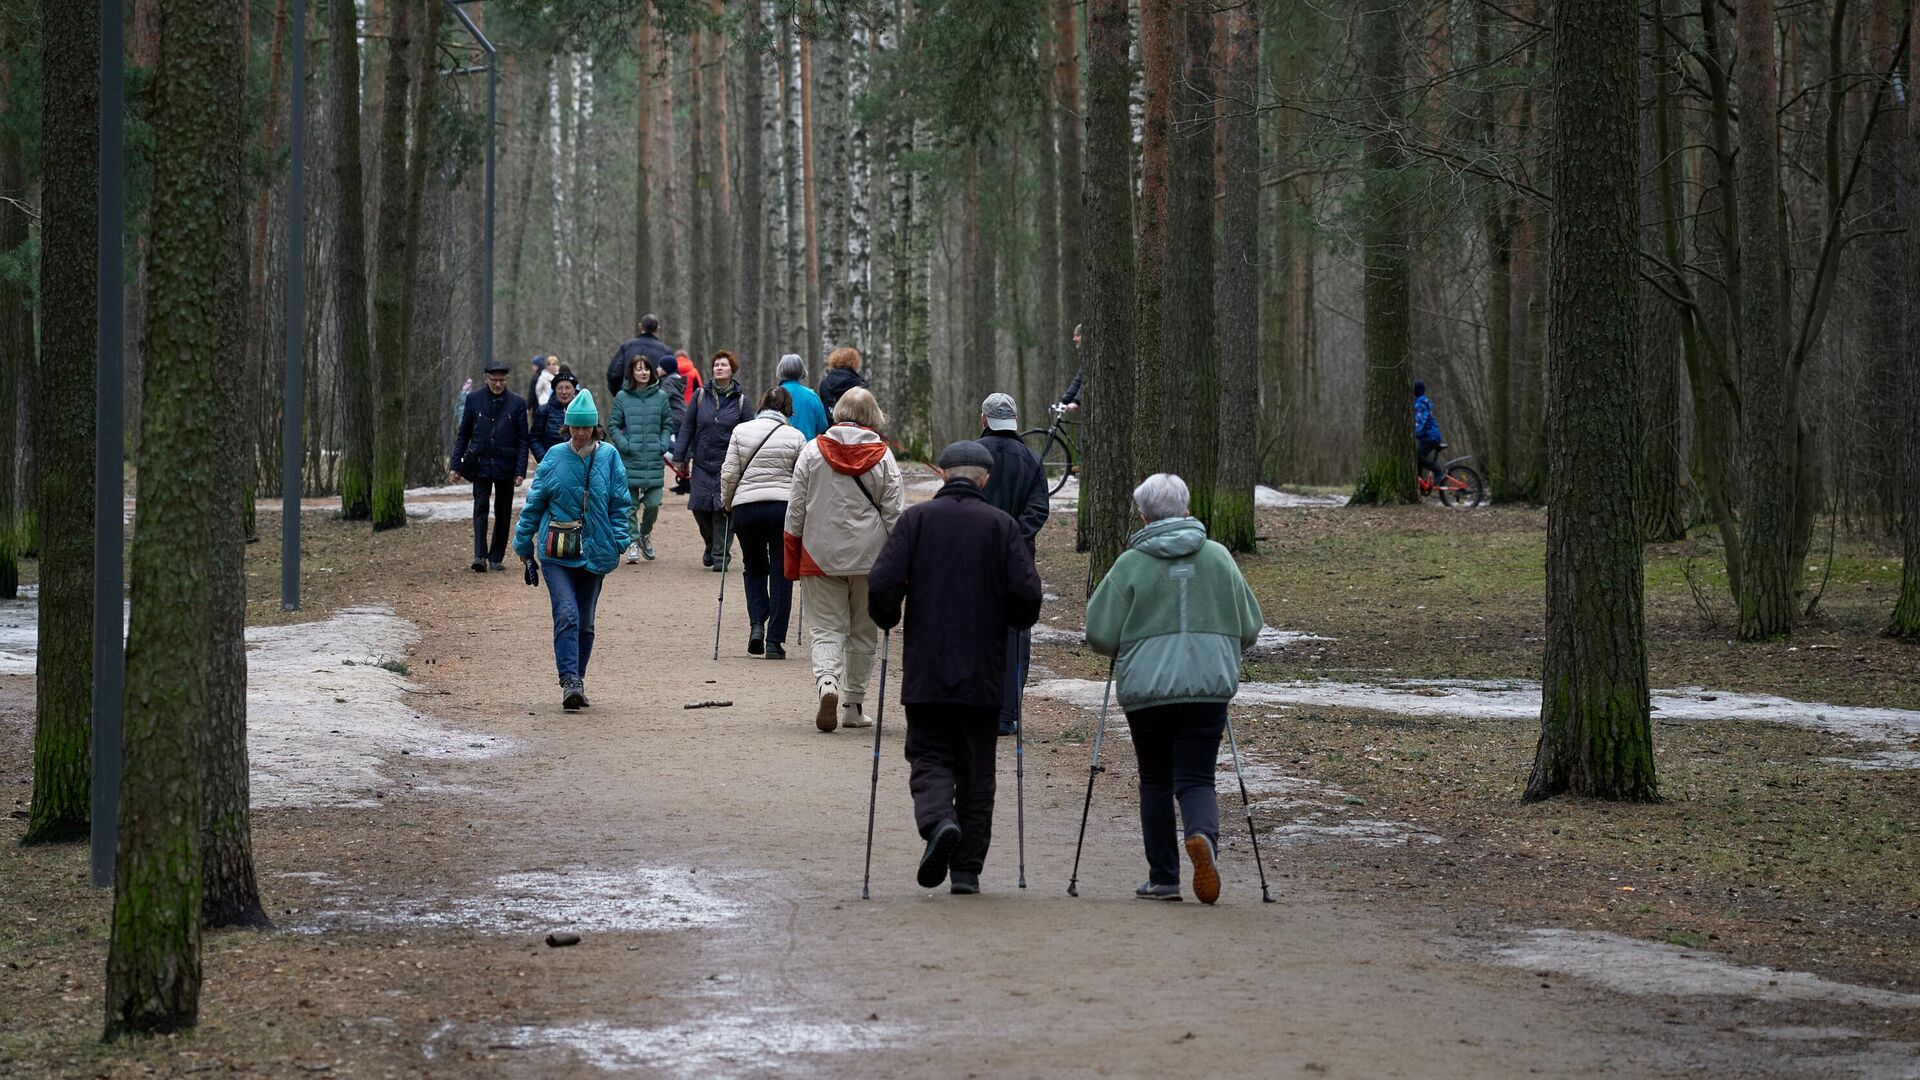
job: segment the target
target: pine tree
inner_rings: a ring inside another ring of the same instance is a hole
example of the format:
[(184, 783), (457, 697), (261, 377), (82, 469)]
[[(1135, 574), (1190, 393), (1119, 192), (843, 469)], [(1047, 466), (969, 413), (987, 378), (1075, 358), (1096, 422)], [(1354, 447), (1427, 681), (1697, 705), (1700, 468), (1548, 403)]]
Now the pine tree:
[(1219, 376), (1217, 389), (1218, 461), (1208, 520), (1209, 536), (1236, 552), (1255, 549), (1254, 493), (1257, 465), (1257, 403), (1247, 390), (1257, 366), (1261, 319), (1257, 241), (1260, 234), (1260, 156), (1258, 118), (1252, 109), (1261, 94), (1259, 6), (1247, 3), (1227, 11), (1223, 66), (1226, 82), (1224, 221), (1216, 289), (1219, 336)]
[(1089, 553), (1088, 595), (1120, 553), (1132, 521), (1131, 374), (1136, 364), (1134, 337), (1136, 323), (1134, 239), (1130, 197), (1129, 36), (1127, 0), (1087, 0), (1086, 166), (1083, 175), (1087, 299), (1085, 338), (1086, 381), (1082, 390), (1092, 422), (1087, 425), (1082, 497), (1085, 506)]
[(1158, 421), (1168, 432), (1163, 452), (1164, 467), (1183, 477), (1191, 492), (1190, 513), (1212, 526), (1213, 496), (1219, 451), (1220, 340), (1215, 307), (1215, 82), (1213, 70), (1213, 5), (1184, 0), (1177, 5), (1174, 35), (1179, 71), (1174, 97), (1168, 209), (1168, 251), (1164, 267), (1163, 302), (1158, 350), (1160, 358), (1178, 358), (1180, 376), (1162, 389), (1167, 408)]
[[(0, 279), (0, 417), (11, 421), (18, 415), (23, 372), (30, 371), (36, 362), (31, 289), (21, 274)], [(0, 66), (0, 191), (26, 191), (28, 186), (22, 132), (29, 119), (19, 107), (11, 52), (17, 46), (7, 28), (0, 27)], [(11, 600), (17, 597), (19, 583), (18, 564), (23, 528), (21, 504), (15, 499), (20, 433), (12, 439), (0, 439), (0, 600)], [(25, 255), (30, 237), (30, 216), (26, 206), (16, 201), (0, 202), (0, 253)]]
[(334, 303), (340, 314), (334, 321), (340, 357), (340, 391), (343, 437), (340, 474), (342, 516), (348, 520), (368, 520), (372, 514), (373, 421), (375, 385), (367, 320), (365, 197), (362, 179), (359, 46), (354, 3), (329, 3), (329, 16), (332, 141), (335, 156), (336, 230), (337, 255), (332, 261), (334, 272)]
[(404, 490), (406, 400), (411, 380), (408, 328), (404, 317), (412, 263), (407, 242), (409, 191), (407, 144), (407, 115), (414, 68), (414, 26), (419, 0), (395, 0), (389, 29), (387, 65), (379, 147), (379, 166), (382, 183), (377, 226), (373, 299), (374, 333), (378, 354), (372, 525), (377, 532), (406, 525)]
[[(1180, 32), (1173, 10), (1173, 0), (1140, 0), (1140, 49), (1143, 59), (1145, 108), (1140, 145), (1140, 170), (1134, 293), (1137, 310), (1132, 340), (1136, 351), (1133, 372), (1130, 438), (1132, 474), (1142, 477), (1165, 469), (1168, 459), (1170, 410), (1164, 376), (1163, 297), (1170, 228), (1170, 149), (1171, 105), (1174, 94), (1175, 43)], [(1088, 175), (1093, 173), (1090, 131)], [(1090, 244), (1089, 267), (1093, 265)]]
[[(1920, 358), (1916, 358), (1915, 348), (1920, 345), (1920, 330), (1909, 313), (1906, 343), (1897, 367), (1898, 395), (1901, 405), (1898, 452), (1903, 567), (1900, 588), (1889, 632), (1901, 638), (1920, 639)], [(1904, 149), (1908, 177), (1920, 176), (1920, 109), (1908, 101)], [(1905, 241), (1907, 245), (1905, 286), (1908, 297), (1920, 275), (1920, 230), (1909, 229)], [(1920, 77), (1920, 54), (1909, 48), (1907, 86), (1917, 85), (1913, 80)], [(1911, 6), (1908, 41), (1920, 39), (1920, 4)]]
[(1413, 502), (1417, 489), (1411, 431), (1410, 362), (1410, 207), (1406, 156), (1401, 144), (1405, 88), (1404, 0), (1379, 0), (1360, 14), (1364, 104), (1370, 119), (1363, 152), (1363, 199), (1366, 209), (1363, 229), (1366, 377), (1361, 471), (1351, 502), (1358, 505)]

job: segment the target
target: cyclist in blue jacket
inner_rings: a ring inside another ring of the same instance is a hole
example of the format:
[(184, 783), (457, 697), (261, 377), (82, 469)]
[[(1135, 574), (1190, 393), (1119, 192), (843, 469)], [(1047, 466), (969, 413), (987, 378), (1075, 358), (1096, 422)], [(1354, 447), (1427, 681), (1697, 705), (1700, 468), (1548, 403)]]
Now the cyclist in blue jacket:
[(1437, 460), (1438, 451), (1445, 445), (1441, 430), (1434, 417), (1432, 404), (1427, 394), (1424, 382), (1416, 381), (1413, 386), (1414, 398), (1414, 435), (1417, 446), (1417, 462), (1419, 470), (1430, 472), (1437, 486), (1442, 480), (1441, 470)]

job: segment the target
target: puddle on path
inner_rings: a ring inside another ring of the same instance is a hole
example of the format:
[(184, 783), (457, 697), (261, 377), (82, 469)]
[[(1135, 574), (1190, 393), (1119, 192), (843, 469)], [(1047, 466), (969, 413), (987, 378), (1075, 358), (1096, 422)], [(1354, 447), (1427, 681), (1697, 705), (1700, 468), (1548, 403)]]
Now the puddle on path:
[[(676, 868), (644, 866), (619, 870), (571, 865), (557, 870), (541, 869), (503, 873), (460, 894), (445, 893), (418, 898), (372, 896), (365, 887), (345, 886), (307, 913), (316, 930), (342, 927), (359, 929), (403, 927), (453, 929), (496, 934), (541, 934), (554, 929), (587, 934), (707, 928), (736, 920), (745, 911), (744, 878)], [(314, 878), (322, 884), (339, 887), (337, 880)]]
[(1810, 973), (1736, 965), (1714, 955), (1662, 943), (1644, 941), (1604, 932), (1549, 928), (1526, 931), (1494, 949), (1494, 959), (1501, 964), (1527, 970), (1579, 977), (1622, 993), (1637, 995), (1726, 996), (1771, 1003), (1820, 1003), (1893, 1010), (1920, 1010), (1920, 995), (1835, 982)]
[[(1242, 683), (1236, 705), (1306, 706), (1359, 708), (1411, 717), (1534, 719), (1540, 714), (1539, 683), (1520, 680), (1393, 680), (1378, 684), (1320, 680)], [(1747, 720), (1787, 724), (1894, 748), (1920, 737), (1920, 711), (1810, 703), (1770, 695), (1729, 693), (1686, 687), (1653, 692), (1652, 701), (1656, 720), (1702, 722)], [(1029, 692), (1097, 710), (1100, 703), (1101, 681), (1058, 679), (1030, 683)], [(1920, 752), (1893, 748), (1864, 751), (1863, 757), (1829, 759), (1858, 768), (1885, 769), (1920, 768)]]

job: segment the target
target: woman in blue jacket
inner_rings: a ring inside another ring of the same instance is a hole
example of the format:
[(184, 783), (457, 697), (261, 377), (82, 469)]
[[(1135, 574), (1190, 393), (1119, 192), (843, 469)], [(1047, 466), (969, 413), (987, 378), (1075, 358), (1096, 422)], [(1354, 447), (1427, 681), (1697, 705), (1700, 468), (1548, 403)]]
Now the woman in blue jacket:
[(555, 658), (566, 711), (589, 706), (583, 681), (594, 641), (595, 610), (605, 575), (613, 570), (629, 541), (627, 521), (632, 506), (625, 469), (618, 451), (604, 440), (591, 392), (583, 389), (574, 396), (564, 415), (568, 441), (553, 448), (541, 461), (518, 523), (513, 547), (526, 566), (529, 585), (537, 581), (536, 535), (540, 543), (553, 617)]

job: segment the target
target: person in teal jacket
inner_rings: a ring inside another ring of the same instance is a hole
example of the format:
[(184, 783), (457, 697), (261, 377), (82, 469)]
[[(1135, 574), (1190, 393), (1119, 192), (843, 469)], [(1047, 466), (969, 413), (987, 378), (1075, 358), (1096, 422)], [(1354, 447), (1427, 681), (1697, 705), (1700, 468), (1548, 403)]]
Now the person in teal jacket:
[[(554, 626), (554, 650), (564, 709), (572, 711), (589, 705), (583, 679), (592, 652), (596, 608), (605, 575), (615, 569), (628, 540), (628, 518), (632, 505), (625, 468), (618, 450), (602, 441), (598, 413), (590, 391), (580, 390), (563, 415), (569, 439), (542, 458), (520, 516), (513, 546), (525, 565), (528, 584), (536, 584), (541, 566), (535, 555), (535, 538), (539, 538)], [(577, 554), (563, 553), (573, 546)]]
[(789, 423), (800, 432), (804, 440), (811, 441), (830, 426), (831, 422), (818, 394), (804, 383), (808, 374), (805, 362), (799, 355), (790, 353), (782, 356), (776, 367), (776, 378), (780, 387), (789, 392), (793, 408)]
[(1226, 548), (1208, 539), (1203, 524), (1188, 515), (1189, 489), (1178, 476), (1162, 473), (1149, 477), (1133, 493), (1144, 527), (1133, 536), (1088, 603), (1086, 639), (1094, 651), (1114, 658), (1114, 693), (1127, 718), (1138, 763), (1141, 822), (1150, 878), (1135, 891), (1140, 899), (1181, 900), (1175, 808), (1177, 802), (1196, 898), (1210, 905), (1219, 895), (1216, 861), (1219, 815), (1213, 777), (1230, 700), (1237, 694), (1241, 653), (1256, 642), (1263, 621), (1259, 605)]
[(657, 370), (644, 354), (636, 354), (629, 362), (625, 385), (615, 398), (610, 417), (610, 436), (622, 459), (633, 506), (628, 519), (629, 545), (625, 553), (628, 564), (657, 557), (650, 538), (663, 501), (665, 460), (671, 448), (675, 427), (670, 395), (656, 380)]

